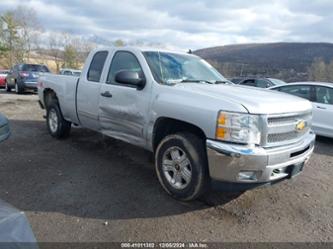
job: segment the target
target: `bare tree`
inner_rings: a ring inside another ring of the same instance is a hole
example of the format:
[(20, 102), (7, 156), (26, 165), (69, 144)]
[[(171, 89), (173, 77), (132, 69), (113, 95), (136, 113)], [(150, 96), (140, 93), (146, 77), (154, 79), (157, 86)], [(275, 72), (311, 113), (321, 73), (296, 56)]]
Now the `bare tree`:
[(328, 80), (329, 82), (333, 82), (333, 60), (331, 60), (331, 61), (327, 66), (327, 74)]
[(8, 68), (12, 66), (13, 64), (23, 60), (23, 52), (22, 54), (23, 46), (23, 42), (20, 36), (18, 31), (19, 27), (19, 24), (15, 18), (13, 11), (7, 11), (0, 17), (1, 23), (0, 38), (2, 45), (2, 56), (3, 64)]
[(123, 40), (119, 39), (118, 38), (115, 42), (114, 40), (114, 46), (118, 47), (122, 47), (126, 45), (126, 44)]
[(80, 38), (77, 49), (79, 53), (79, 57), (78, 59), (80, 64), (82, 64), (86, 61), (85, 60), (91, 51), (92, 50), (95, 48), (96, 48), (96, 44), (90, 42), (82, 38)]
[(327, 76), (327, 67), (324, 60), (321, 58), (316, 58), (308, 70), (309, 80), (318, 81), (327, 81), (328, 77)]
[(7, 11), (0, 16), (1, 21), (0, 26), (0, 42), (2, 54), (2, 63), (9, 67), (16, 63), (24, 62), (26, 58), (29, 60), (30, 55), (34, 45), (38, 43), (37, 37), (41, 29), (38, 23), (36, 12), (33, 9), (24, 7), (19, 7), (12, 11)]
[(36, 11), (34, 9), (21, 6), (18, 6), (13, 12), (14, 17), (19, 27), (18, 26), (18, 31), (21, 37), (23, 43), (24, 53), (25, 58), (29, 61), (32, 49), (33, 49), (37, 48), (33, 46), (35, 46), (38, 40), (38, 36), (39, 36), (42, 29), (37, 17)]
[(50, 55), (53, 59), (56, 65), (56, 72), (59, 72), (61, 65), (64, 59), (63, 58), (63, 51), (62, 51), (64, 44), (63, 36), (58, 34), (53, 34), (52, 32), (49, 36), (48, 47), (49, 53)]

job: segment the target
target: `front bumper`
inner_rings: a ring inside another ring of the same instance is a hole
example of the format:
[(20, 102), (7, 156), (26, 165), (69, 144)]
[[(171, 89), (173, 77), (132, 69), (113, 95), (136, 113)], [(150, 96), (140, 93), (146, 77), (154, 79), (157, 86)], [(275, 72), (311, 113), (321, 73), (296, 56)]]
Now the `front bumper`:
[(230, 186), (230, 184), (242, 185), (246, 188), (250, 188), (254, 186), (273, 183), (293, 176), (297, 174), (303, 169), (303, 165), (308, 161), (314, 149), (315, 135), (313, 132), (309, 132), (299, 143), (272, 148), (252, 147), (210, 140), (206, 140), (210, 176), (213, 182), (223, 182)]

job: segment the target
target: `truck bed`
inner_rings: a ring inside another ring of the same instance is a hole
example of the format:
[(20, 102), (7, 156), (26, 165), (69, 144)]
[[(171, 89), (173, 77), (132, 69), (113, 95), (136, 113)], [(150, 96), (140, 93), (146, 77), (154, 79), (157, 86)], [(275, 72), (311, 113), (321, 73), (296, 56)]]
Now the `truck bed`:
[[(50, 88), (57, 92), (57, 95), (62, 113), (65, 119), (74, 123), (78, 123), (78, 118), (76, 114), (76, 89), (79, 79), (79, 77), (64, 75), (48, 74), (44, 74), (39, 80), (43, 85), (45, 89)], [(39, 98), (42, 99), (43, 97), (41, 92), (39, 90)]]

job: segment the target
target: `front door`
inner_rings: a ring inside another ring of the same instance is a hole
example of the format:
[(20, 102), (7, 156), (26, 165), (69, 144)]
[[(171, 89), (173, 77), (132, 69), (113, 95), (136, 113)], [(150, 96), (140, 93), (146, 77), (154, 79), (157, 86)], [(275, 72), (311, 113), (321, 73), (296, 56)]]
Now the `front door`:
[(315, 100), (313, 103), (313, 121), (315, 122), (313, 125), (315, 129), (316, 132), (320, 135), (333, 137), (333, 88), (331, 88), (323, 86), (315, 86)]
[(144, 77), (143, 71), (137, 56), (133, 53), (126, 51), (117, 51), (113, 57), (111, 63), (106, 81), (101, 87), (100, 91), (99, 116), (101, 127), (101, 131), (105, 134), (112, 137), (138, 145), (145, 145), (145, 137), (144, 130), (147, 120), (148, 105), (150, 98), (150, 92), (147, 85), (141, 91), (132, 86), (117, 83), (115, 80), (115, 76), (118, 72), (123, 70), (130, 71), (135, 71)]

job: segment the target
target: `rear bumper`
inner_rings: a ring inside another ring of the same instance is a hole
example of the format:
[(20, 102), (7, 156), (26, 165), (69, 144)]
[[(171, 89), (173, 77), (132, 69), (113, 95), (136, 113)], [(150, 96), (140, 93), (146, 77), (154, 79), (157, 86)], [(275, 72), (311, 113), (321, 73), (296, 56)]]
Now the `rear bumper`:
[(243, 145), (239, 145), (211, 140), (206, 141), (210, 176), (213, 182), (228, 186), (227, 188), (233, 188), (237, 189), (240, 187), (244, 190), (262, 185), (271, 184), (292, 177), (302, 171), (304, 165), (310, 157), (314, 149), (315, 133), (309, 132), (300, 143), (280, 147), (267, 149), (260, 147), (250, 147)]
[(23, 84), (25, 89), (28, 89), (37, 90), (37, 81), (24, 81)]

